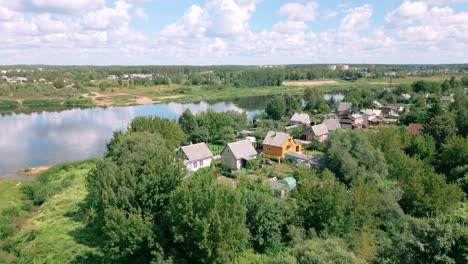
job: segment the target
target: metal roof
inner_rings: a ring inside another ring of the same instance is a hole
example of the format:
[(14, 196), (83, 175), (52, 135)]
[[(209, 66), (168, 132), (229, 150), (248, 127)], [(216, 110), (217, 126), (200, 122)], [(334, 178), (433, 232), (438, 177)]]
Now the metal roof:
[(212, 158), (213, 156), (212, 152), (209, 149), (206, 143), (200, 143), (196, 144), (193, 144), (186, 146), (180, 148), (189, 161), (204, 160), (202, 159)]

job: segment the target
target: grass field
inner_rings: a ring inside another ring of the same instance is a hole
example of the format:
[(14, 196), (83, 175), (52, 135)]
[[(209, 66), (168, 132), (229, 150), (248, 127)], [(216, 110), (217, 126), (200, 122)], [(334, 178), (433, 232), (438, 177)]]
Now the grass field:
[[(61, 185), (60, 191), (48, 198), (46, 202), (22, 225), (18, 233), (6, 240), (4, 248), (10, 251), (10, 261), (12, 252), (16, 256), (15, 263), (95, 263), (98, 256), (97, 246), (98, 240), (91, 229), (86, 226), (89, 213), (84, 202), (86, 195), (85, 178), (94, 163), (90, 161), (72, 164), (68, 166), (56, 168), (47, 176), (53, 188)], [(0, 256), (0, 264), (8, 257), (4, 251)], [(12, 185), (0, 182), (1, 186), (12, 189)]]
[(21, 182), (13, 181), (0, 181), (0, 210), (1, 210), (14, 206), (20, 206), (22, 202), (22, 199), (23, 195), (20, 189), (21, 187)]

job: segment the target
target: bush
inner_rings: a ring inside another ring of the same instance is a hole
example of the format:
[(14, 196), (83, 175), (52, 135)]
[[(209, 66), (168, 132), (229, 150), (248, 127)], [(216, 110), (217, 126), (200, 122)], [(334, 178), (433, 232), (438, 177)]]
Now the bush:
[(65, 100), (64, 105), (64, 106), (69, 107), (92, 107), (96, 106), (96, 105), (92, 99), (81, 97), (79, 98), (73, 99), (69, 99)]
[(13, 100), (2, 100), (4, 99), (0, 100), (0, 110), (10, 110), (15, 109), (19, 107), (19, 103), (17, 101)]
[(57, 107), (62, 106), (62, 101), (58, 99), (25, 99), (23, 102), (23, 106), (26, 107), (34, 108), (41, 107)]

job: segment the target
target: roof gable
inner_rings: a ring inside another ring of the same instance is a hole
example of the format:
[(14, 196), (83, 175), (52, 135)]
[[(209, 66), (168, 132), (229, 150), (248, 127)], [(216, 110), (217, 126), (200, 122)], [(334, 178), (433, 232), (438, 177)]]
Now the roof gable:
[(257, 155), (257, 153), (251, 142), (248, 140), (244, 140), (240, 141), (231, 143), (228, 144), (223, 152), (227, 149), (229, 149), (232, 153), (236, 159), (239, 159), (252, 157)]
[(212, 152), (209, 149), (206, 143), (200, 143), (196, 144), (193, 144), (186, 146), (180, 148), (189, 161), (204, 160), (202, 159), (212, 158), (213, 156)]
[(339, 119), (328, 119), (323, 121), (323, 124), (327, 127), (328, 131), (334, 131), (339, 128), (341, 128), (341, 126), (339, 122)]
[(324, 135), (329, 134), (328, 130), (326, 125), (322, 124), (320, 124), (311, 127), (311, 132), (316, 136), (320, 136)]
[(302, 113), (296, 113), (291, 117), (290, 121), (295, 122), (299, 122), (306, 123), (304, 124), (310, 123), (310, 118), (308, 114)]
[(290, 136), (289, 134), (281, 132), (269, 131), (266, 136), (262, 144), (265, 145), (267, 145), (279, 147), (283, 147), (286, 143), (288, 140)]

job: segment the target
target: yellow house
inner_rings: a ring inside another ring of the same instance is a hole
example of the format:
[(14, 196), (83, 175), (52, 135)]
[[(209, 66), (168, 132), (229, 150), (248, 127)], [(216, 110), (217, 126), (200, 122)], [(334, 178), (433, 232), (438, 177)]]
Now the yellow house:
[(278, 160), (278, 161), (285, 157), (286, 152), (302, 152), (302, 145), (295, 142), (293, 138), (287, 133), (270, 131), (265, 138), (263, 142), (263, 156), (267, 158)]

